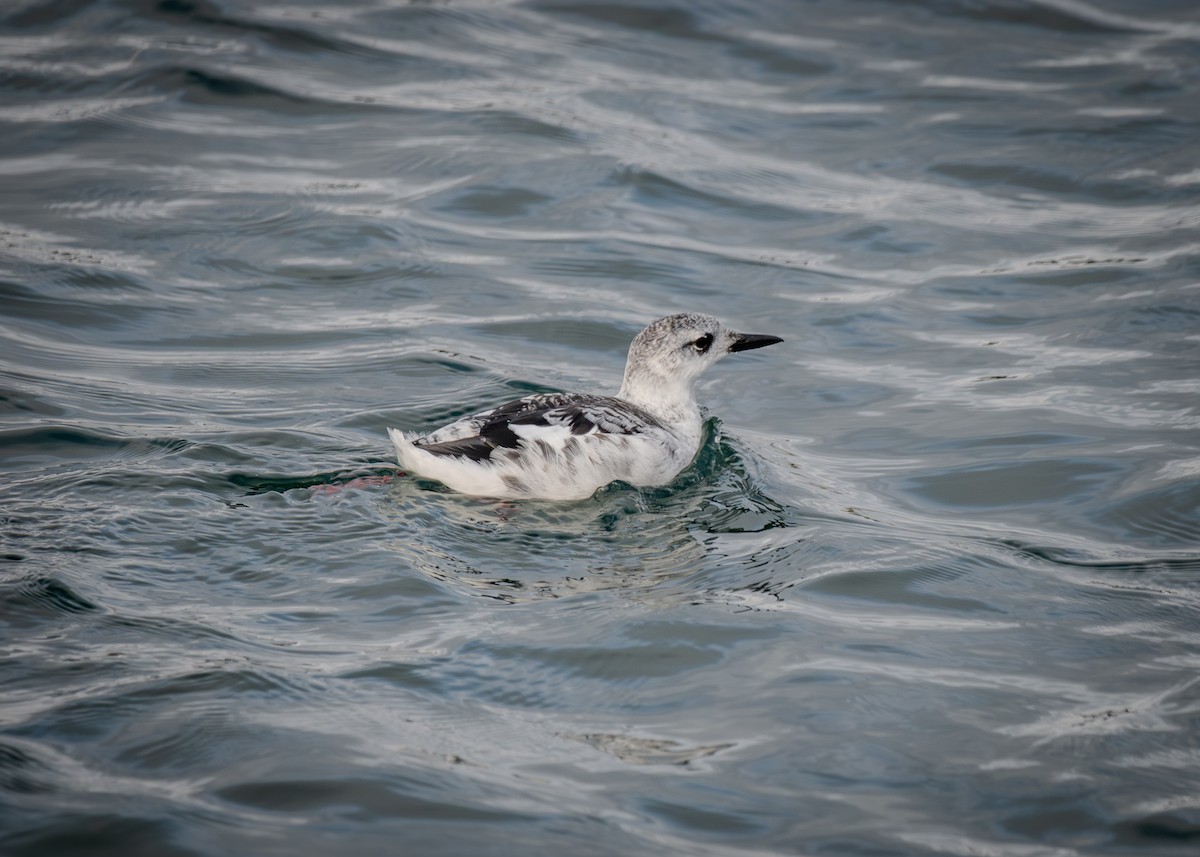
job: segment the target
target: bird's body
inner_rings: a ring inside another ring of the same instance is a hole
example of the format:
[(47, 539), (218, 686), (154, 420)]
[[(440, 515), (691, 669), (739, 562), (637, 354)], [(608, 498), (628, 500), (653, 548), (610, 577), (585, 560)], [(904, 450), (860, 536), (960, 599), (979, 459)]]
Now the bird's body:
[(702, 371), (730, 352), (765, 346), (782, 340), (776, 337), (732, 332), (710, 315), (680, 314), (659, 319), (640, 333), (631, 344), (623, 385), (616, 396), (562, 393), (531, 395), (451, 423), (423, 437), (407, 437), (397, 429), (388, 429), (401, 467), (466, 494), (499, 498), (582, 499), (615, 480), (643, 487), (666, 485), (693, 460), (701, 441), (703, 419), (693, 391), (694, 381)]

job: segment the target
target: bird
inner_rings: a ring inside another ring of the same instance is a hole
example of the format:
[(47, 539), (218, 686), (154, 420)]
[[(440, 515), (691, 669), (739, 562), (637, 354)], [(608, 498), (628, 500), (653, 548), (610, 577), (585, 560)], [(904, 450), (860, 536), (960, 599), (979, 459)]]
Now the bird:
[(614, 396), (579, 393), (543, 393), (530, 395), (460, 419), (422, 437), (387, 428), (401, 469), (438, 482), (462, 494), (499, 499), (582, 500), (616, 480), (639, 488), (668, 485), (695, 458), (702, 441), (703, 419), (693, 388), (700, 374), (729, 354), (783, 342), (777, 335), (737, 333), (709, 314), (679, 313), (656, 319), (631, 341), (621, 387)]

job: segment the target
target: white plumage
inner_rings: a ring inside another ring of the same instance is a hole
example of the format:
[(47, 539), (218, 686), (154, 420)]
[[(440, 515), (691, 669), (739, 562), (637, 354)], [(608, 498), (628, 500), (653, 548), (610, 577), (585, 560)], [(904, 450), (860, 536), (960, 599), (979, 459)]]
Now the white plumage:
[(560, 393), (531, 395), (459, 420), (420, 438), (388, 428), (401, 467), (418, 475), (436, 480), (461, 493), (497, 498), (582, 499), (615, 480), (645, 487), (668, 484), (692, 461), (700, 446), (703, 418), (694, 396), (694, 381), (707, 368), (731, 352), (761, 347), (783, 341), (775, 336), (736, 333), (711, 316), (688, 313), (661, 317), (637, 335), (630, 346), (622, 387), (616, 396)]

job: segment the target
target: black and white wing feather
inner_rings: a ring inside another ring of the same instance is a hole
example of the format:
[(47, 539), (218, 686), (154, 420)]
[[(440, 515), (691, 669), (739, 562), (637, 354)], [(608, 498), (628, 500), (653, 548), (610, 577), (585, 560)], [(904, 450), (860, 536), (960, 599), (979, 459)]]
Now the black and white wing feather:
[(414, 442), (418, 448), (436, 455), (461, 457), (476, 461), (489, 461), (497, 450), (513, 450), (541, 442), (560, 449), (569, 439), (598, 434), (616, 436), (639, 434), (647, 429), (660, 427), (658, 421), (640, 409), (620, 400), (605, 396), (558, 393), (527, 396), (485, 412), (466, 417)]

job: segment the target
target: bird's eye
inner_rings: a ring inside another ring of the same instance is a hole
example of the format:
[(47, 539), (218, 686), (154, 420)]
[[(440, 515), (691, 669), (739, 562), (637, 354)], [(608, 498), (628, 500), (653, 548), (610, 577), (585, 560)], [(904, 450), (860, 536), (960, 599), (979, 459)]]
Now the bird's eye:
[(706, 353), (710, 348), (713, 341), (713, 334), (706, 333), (691, 343), (693, 348), (699, 353), (702, 354)]

